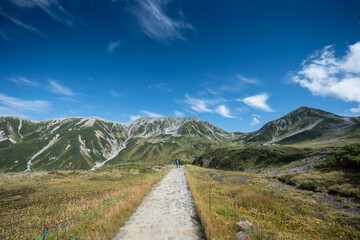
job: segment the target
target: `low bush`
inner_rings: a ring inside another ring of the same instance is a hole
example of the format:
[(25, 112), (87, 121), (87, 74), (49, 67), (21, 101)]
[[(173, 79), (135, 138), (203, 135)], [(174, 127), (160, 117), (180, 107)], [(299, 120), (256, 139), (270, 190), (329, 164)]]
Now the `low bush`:
[(301, 183), (298, 187), (299, 188), (304, 190), (315, 191), (319, 188), (312, 180), (305, 180), (305, 181)]
[(356, 170), (360, 170), (360, 143), (356, 143), (358, 144), (347, 145), (343, 148), (342, 149), (337, 151), (333, 151), (328, 158), (324, 162), (320, 163), (314, 167), (321, 168), (342, 168)]

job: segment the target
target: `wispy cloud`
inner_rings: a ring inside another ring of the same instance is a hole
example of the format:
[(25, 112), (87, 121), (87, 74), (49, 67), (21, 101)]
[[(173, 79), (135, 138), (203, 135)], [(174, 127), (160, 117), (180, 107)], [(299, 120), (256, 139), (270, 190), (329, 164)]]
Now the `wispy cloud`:
[(225, 105), (221, 105), (217, 107), (214, 111), (224, 117), (229, 118), (235, 118), (235, 117), (231, 115), (230, 111)]
[(307, 59), (301, 64), (301, 70), (294, 74), (290, 74), (292, 82), (297, 83), (302, 87), (307, 88), (313, 95), (326, 96), (331, 96), (347, 102), (355, 102), (360, 103), (360, 42), (350, 45), (346, 55), (341, 58), (335, 57), (335, 51), (333, 45), (325, 46), (322, 50), (316, 51)]
[(134, 121), (142, 117), (143, 116), (137, 115), (131, 115), (130, 118), (130, 122)]
[(270, 96), (266, 93), (261, 93), (263, 94), (260, 94), (248, 97), (244, 99), (237, 99), (237, 101), (240, 101), (253, 108), (262, 110), (268, 112), (273, 112), (273, 109), (266, 103), (269, 97)]
[(47, 111), (50, 107), (51, 106), (50, 102), (41, 100), (30, 100), (30, 101), (12, 97), (5, 95), (0, 93), (0, 103), (3, 110), (6, 109), (17, 112), (28, 111), (32, 112), (33, 111), (38, 112), (42, 112)]
[(30, 25), (26, 24), (23, 22), (12, 17), (7, 14), (0, 8), (0, 15), (2, 15), (8, 19), (16, 25), (25, 29), (31, 32), (36, 33), (44, 37), (45, 37), (45, 35), (37, 29), (34, 27)]
[(149, 85), (148, 88), (154, 90), (159, 90), (165, 92), (171, 92), (171, 89), (164, 83), (160, 83), (153, 85)]
[(74, 92), (67, 87), (63, 86), (60, 84), (55, 80), (49, 80), (49, 85), (50, 83), (49, 89), (54, 93), (69, 96), (73, 96), (75, 95)]
[(215, 91), (209, 88), (208, 87), (207, 92), (208, 92), (213, 95), (217, 95), (219, 94)]
[(75, 26), (72, 20), (72, 18), (65, 10), (61, 4), (58, 0), (10, 0), (10, 2), (11, 2), (19, 7), (27, 8), (31, 8), (38, 7), (41, 9), (53, 19), (57, 21), (67, 25), (73, 27)]
[(252, 122), (251, 121), (250, 125), (253, 126), (260, 124), (260, 121), (257, 119), (259, 118), (253, 117)]
[(109, 91), (112, 96), (116, 98), (120, 98), (124, 96), (122, 95), (117, 92), (113, 90), (111, 90)]
[(260, 85), (260, 81), (254, 78), (249, 78), (242, 76), (244, 75), (236, 74), (236, 77), (241, 81), (245, 83), (257, 85)]
[(27, 117), (27, 116), (22, 113), (19, 112), (15, 110), (10, 109), (6, 107), (0, 106), (0, 116), (12, 116)]
[(184, 117), (185, 116), (184, 113), (183, 113), (179, 111), (174, 111), (175, 116), (178, 117)]
[(15, 83), (16, 85), (21, 86), (34, 86), (32, 87), (38, 86), (38, 83), (34, 80), (30, 80), (26, 78), (22, 77), (15, 77), (11, 78), (8, 78), (8, 80)]
[(226, 102), (226, 100), (221, 98), (211, 99), (203, 99), (192, 97), (187, 94), (186, 93), (185, 98), (186, 98), (184, 102), (187, 104), (189, 104), (191, 109), (196, 112), (201, 113), (216, 113), (224, 117), (229, 118), (234, 118), (236, 117), (232, 116), (231, 111), (229, 108), (224, 105), (218, 105), (224, 102)]
[(209, 113), (214, 112), (208, 108), (209, 101), (202, 99), (195, 98), (191, 97), (187, 94), (185, 96), (186, 98), (185, 103), (186, 103), (192, 106), (190, 108), (195, 111), (200, 113), (207, 112)]
[(143, 110), (139, 111), (149, 117), (163, 117), (163, 115), (156, 113), (151, 112)]
[[(225, 76), (219, 76), (211, 74), (204, 74), (209, 78), (213, 80), (213, 81), (205, 83), (204, 84), (205, 87), (207, 87), (209, 93), (215, 95), (217, 95), (226, 92), (235, 92), (244, 91), (244, 90), (249, 87), (245, 85), (253, 85), (260, 86), (263, 84), (258, 80), (259, 79), (246, 77), (240, 74), (233, 74)], [(213, 90), (215, 87), (216, 91)]]
[(181, 31), (185, 29), (193, 29), (193, 26), (187, 22), (180, 10), (180, 19), (175, 20), (169, 17), (165, 12), (166, 7), (170, 1), (168, 0), (137, 0), (138, 5), (134, 11), (139, 23), (145, 34), (152, 38), (162, 42), (166, 42), (177, 39), (186, 40)]
[(10, 41), (11, 39), (5, 32), (1, 31), (0, 32), (0, 36), (6, 41)]
[(113, 41), (109, 42), (107, 49), (108, 54), (109, 53), (113, 53), (115, 49), (116, 49), (120, 46), (121, 42), (120, 40), (116, 40), (118, 41)]

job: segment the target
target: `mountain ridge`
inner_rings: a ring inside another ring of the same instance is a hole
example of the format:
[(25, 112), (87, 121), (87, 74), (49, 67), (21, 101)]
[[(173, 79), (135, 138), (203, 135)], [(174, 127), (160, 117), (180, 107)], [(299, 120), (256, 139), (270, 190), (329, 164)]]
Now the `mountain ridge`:
[(21, 117), (12, 116), (8, 117), (0, 117), (0, 171), (21, 171), (67, 169), (95, 169), (109, 163), (112, 164), (128, 162), (170, 163), (179, 158), (188, 162), (208, 151), (223, 147), (235, 146), (236, 147), (279, 144), (283, 145), (318, 142), (348, 141), (348, 139), (358, 139), (360, 134), (360, 118), (343, 117), (318, 109), (301, 107), (280, 118), (269, 122), (256, 131), (248, 133), (230, 133), (209, 122), (204, 121), (197, 117), (190, 117), (182, 118), (169, 116), (165, 117), (141, 117), (129, 123), (121, 123), (102, 119), (98, 117), (75, 117), (41, 120), (37, 121)]

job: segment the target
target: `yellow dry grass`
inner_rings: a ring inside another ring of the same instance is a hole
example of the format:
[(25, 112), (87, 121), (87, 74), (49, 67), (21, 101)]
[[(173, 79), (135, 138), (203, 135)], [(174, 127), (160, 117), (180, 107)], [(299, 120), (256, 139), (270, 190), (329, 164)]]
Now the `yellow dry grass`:
[(150, 188), (166, 174), (168, 170), (159, 173), (143, 167), (134, 171), (128, 167), (104, 171), (86, 172), (55, 172), (55, 174), (49, 174), (19, 175), (0, 177), (0, 191), (1, 195), (0, 204), (0, 239), (39, 239), (45, 230), (51, 230), (83, 215), (95, 209), (114, 198), (126, 190), (143, 176), (143, 180), (125, 194), (114, 201), (92, 213), (62, 228), (47, 234), (45, 239), (112, 239), (118, 230), (132, 214)]
[[(236, 239), (235, 236), (238, 230), (235, 223), (241, 220), (233, 214), (220, 203), (212, 197), (209, 205), (209, 193), (203, 189), (195, 179), (208, 189), (231, 209), (243, 219), (251, 222), (255, 228), (268, 239), (278, 239), (287, 240), (294, 239), (298, 240), (303, 239), (360, 239), (360, 217), (352, 214), (341, 212), (335, 210), (327, 204), (319, 204), (315, 201), (308, 198), (306, 191), (302, 194), (295, 194), (289, 190), (279, 188), (276, 184), (272, 184), (272, 181), (277, 181), (264, 175), (250, 174), (235, 172), (206, 169), (188, 165), (186, 171), (189, 186), (193, 196), (200, 219), (206, 235), (207, 239)], [(253, 230), (249, 230), (250, 239), (265, 239), (257, 233)]]

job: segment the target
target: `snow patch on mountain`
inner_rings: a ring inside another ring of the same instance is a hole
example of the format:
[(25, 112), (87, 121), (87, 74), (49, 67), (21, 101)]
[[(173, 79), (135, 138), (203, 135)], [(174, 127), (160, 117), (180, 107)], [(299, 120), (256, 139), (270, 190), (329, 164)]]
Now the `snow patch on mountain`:
[(92, 151), (88, 149), (87, 150), (85, 143), (86, 142), (82, 140), (81, 135), (80, 136), (79, 134), (78, 139), (80, 143), (80, 153), (81, 153), (87, 156), (88, 157), (90, 157), (90, 154), (88, 154)]
[(19, 119), (18, 133), (21, 139), (24, 137), (20, 134), (20, 131), (22, 127), (22, 119)]
[(57, 126), (50, 131), (50, 134), (54, 133), (56, 131), (60, 128), (61, 124), (58, 126)]
[(91, 118), (88, 118), (87, 122), (82, 126), (84, 127), (89, 127), (93, 126), (96, 120), (97, 119), (93, 117), (89, 117)]
[(32, 161), (38, 156), (49, 148), (57, 142), (57, 141), (60, 136), (58, 133), (48, 144), (34, 155), (32, 157), (27, 163), (27, 169), (23, 172), (31, 171), (31, 169)]
[(123, 143), (119, 144), (119, 143), (115, 141), (114, 141), (112, 146), (111, 144), (112, 150), (112, 151), (106, 160), (102, 162), (96, 162), (95, 166), (90, 170), (94, 170), (100, 167), (101, 167), (107, 162), (111, 160), (117, 156), (122, 150), (126, 148), (127, 143), (129, 139), (128, 139)]
[(8, 138), (6, 136), (4, 131), (0, 130), (0, 142), (3, 141), (7, 140)]

